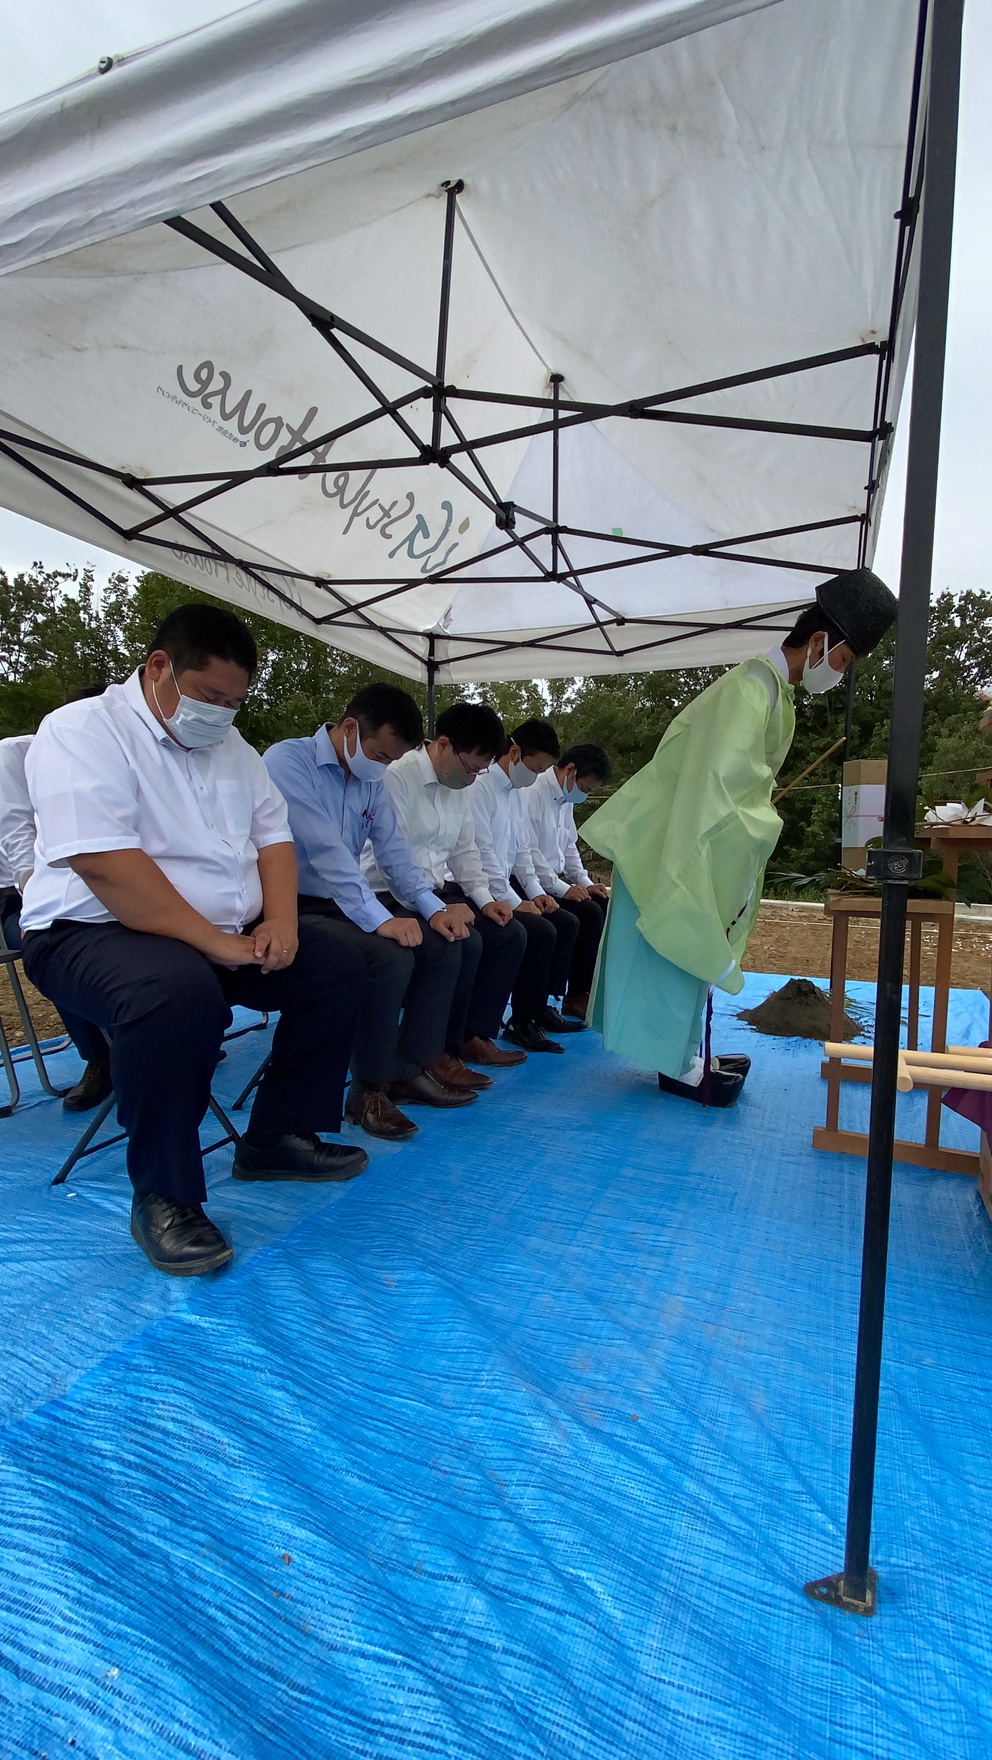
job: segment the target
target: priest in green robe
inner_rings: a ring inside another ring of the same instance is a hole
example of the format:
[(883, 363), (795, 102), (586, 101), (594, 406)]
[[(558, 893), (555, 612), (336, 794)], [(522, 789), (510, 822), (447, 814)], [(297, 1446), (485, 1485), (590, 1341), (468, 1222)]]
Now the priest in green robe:
[(662, 1088), (705, 1103), (729, 1105), (739, 1096), (749, 1059), (720, 1059), (705, 1067), (700, 1051), (707, 1000), (712, 986), (736, 995), (743, 988), (742, 957), (760, 905), (765, 866), (779, 838), (783, 823), (770, 802), (776, 776), (790, 749), (795, 729), (794, 692), (798, 684), (817, 694), (839, 683), (852, 659), (871, 653), (895, 618), (897, 601), (880, 580), (864, 567), (835, 576), (818, 587), (816, 603), (804, 610), (780, 648), (734, 667), (711, 685), (671, 722), (653, 758), (582, 825), (582, 837), (613, 864), (613, 887), (591, 1000), (590, 1024), (603, 1033), (605, 1045), (644, 1068), (657, 1070)]

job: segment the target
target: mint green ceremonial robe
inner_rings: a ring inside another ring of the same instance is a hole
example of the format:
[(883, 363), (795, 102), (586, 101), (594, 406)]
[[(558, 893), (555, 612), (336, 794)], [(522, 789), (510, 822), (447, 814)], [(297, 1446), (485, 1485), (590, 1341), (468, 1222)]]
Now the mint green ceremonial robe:
[(734, 667), (703, 692), (671, 724), (649, 763), (623, 786), (582, 826), (582, 837), (614, 865), (614, 884), (594, 982), (590, 1023), (603, 1033), (606, 1046), (642, 1066), (676, 1078), (687, 1071), (699, 1047), (706, 996), (713, 985), (735, 995), (743, 986), (741, 959), (760, 904), (764, 869), (781, 833), (781, 819), (770, 803), (775, 777), (791, 746), (795, 728), (794, 692), (765, 656)]

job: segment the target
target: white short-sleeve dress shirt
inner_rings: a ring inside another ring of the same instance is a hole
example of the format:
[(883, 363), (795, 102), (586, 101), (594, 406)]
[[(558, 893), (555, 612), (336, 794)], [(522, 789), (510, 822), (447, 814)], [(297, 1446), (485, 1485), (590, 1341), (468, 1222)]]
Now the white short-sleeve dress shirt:
[(0, 890), (15, 888), (22, 890), (34, 862), (35, 822), (25, 776), (25, 760), (33, 736), (27, 735), (0, 740)]
[[(470, 798), (479, 781), (460, 791), (439, 783), (426, 747), (414, 748), (386, 768), (383, 784), (393, 803), (401, 831), (409, 843), (418, 863), (430, 876), (437, 891), (450, 879), (454, 880), (479, 908), (494, 901), (476, 842)], [(362, 855), (362, 869), (369, 884), (375, 892), (396, 891), (377, 862), (372, 845), (368, 842)], [(406, 906), (415, 905), (415, 899), (395, 895)]]
[(475, 836), (485, 874), (494, 900), (509, 902), (515, 907), (520, 900), (511, 883), (511, 875), (516, 875), (525, 897), (532, 898), (540, 894), (543, 889), (534, 872), (523, 830), (523, 791), (514, 788), (506, 772), (497, 762), (478, 777), (467, 792), (475, 826)]
[(257, 851), (272, 844), (292, 842), (285, 804), (259, 756), (232, 727), (217, 746), (189, 752), (176, 743), (147, 707), (137, 670), (124, 685), (111, 685), (101, 697), (67, 705), (45, 718), (28, 751), (25, 774), (38, 828), (35, 866), (25, 890), (21, 921), (22, 931), (46, 929), (58, 917), (96, 924), (115, 920), (67, 862), (80, 854), (141, 848), (156, 864), (188, 903), (219, 930), (236, 933), (259, 916), (263, 905)]
[(573, 808), (566, 800), (553, 766), (539, 776), (535, 784), (523, 793), (524, 826), (528, 835), (534, 869), (546, 892), (555, 897), (562, 898), (572, 884), (588, 887), (593, 883), (583, 864), (579, 853)]

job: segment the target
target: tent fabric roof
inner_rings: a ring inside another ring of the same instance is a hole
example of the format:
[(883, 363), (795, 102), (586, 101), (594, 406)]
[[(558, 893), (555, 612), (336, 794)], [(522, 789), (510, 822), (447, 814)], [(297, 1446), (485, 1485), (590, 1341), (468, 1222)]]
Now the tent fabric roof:
[(9, 344), (0, 373), (0, 502), (415, 677), (430, 659), (442, 680), (551, 675), (731, 660), (766, 647), (824, 574), (870, 558), (909, 325), (893, 351), (893, 284), (913, 294), (909, 248), (915, 211), (904, 187), (917, 55), (916, 20), (904, 0), (633, 0), (605, 9), (589, 0), (382, 0), (381, 5), (265, 0), (0, 118), (7, 177), (0, 201), (0, 312)]
[(153, 48), (114, 57), (109, 78), (95, 73), (0, 118), (0, 146), (6, 177), (0, 196), (0, 273), (113, 236), (494, 104), (588, 72), (780, 0), (618, 0), (606, 7), (598, 0), (309, 0), (257, 0), (257, 4)]

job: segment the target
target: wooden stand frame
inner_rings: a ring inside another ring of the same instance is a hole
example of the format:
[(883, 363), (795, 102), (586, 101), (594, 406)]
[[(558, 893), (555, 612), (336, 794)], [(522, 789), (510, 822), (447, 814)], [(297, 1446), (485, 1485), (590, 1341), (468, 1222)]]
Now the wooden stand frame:
[[(920, 1008), (919, 1003), (923, 924), (936, 923), (938, 937), (930, 1052), (945, 1052), (954, 927), (954, 905), (952, 901), (909, 900), (908, 905), (909, 927), (909, 960), (908, 1049), (918, 1050)], [(824, 909), (833, 922), (830, 985), (831, 1002), (830, 1039), (842, 1040), (847, 970), (849, 924), (853, 920), (879, 920), (881, 899), (834, 892), (828, 893)], [(841, 1083), (846, 1080), (871, 1082), (871, 1064), (845, 1065), (836, 1059), (825, 1059), (820, 1069), (827, 1082), (826, 1125), (813, 1129), (813, 1146), (821, 1150), (866, 1156), (868, 1146), (868, 1133), (840, 1129)], [(977, 1177), (980, 1157), (970, 1152), (949, 1149), (940, 1146), (941, 1092), (934, 1088), (928, 1096), (924, 1142), (895, 1139), (894, 1160)]]
[(979, 1157), (979, 1191), (988, 1213), (992, 1218), (992, 1155), (987, 1137), (984, 1130), (981, 1134)]

